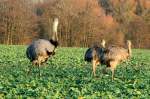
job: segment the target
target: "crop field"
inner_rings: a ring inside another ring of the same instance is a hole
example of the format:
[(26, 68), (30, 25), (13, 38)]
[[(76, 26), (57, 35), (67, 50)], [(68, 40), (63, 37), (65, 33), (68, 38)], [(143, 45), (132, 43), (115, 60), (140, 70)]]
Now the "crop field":
[(130, 61), (125, 62), (121, 64), (119, 64), (115, 72), (115, 77), (114, 81), (111, 81), (111, 72), (109, 69), (107, 74), (103, 74), (101, 70), (106, 66), (104, 65), (99, 65), (96, 72), (97, 76), (95, 77), (92, 76), (92, 70), (91, 63), (84, 62), (84, 54), (87, 48), (58, 48), (55, 56), (49, 59), (47, 63), (42, 65), (43, 67), (40, 68), (42, 76), (40, 78), (38, 75), (38, 69), (34, 65), (30, 74), (27, 73), (29, 68), (27, 67), (32, 66), (26, 56), (25, 52), (26, 50), (26, 46), (20, 46), (14, 45), (12, 46), (0, 45), (0, 99), (6, 98), (7, 99), (28, 99), (32, 98), (59, 99), (117, 99), (115, 98), (122, 99), (127, 99), (131, 98), (138, 99), (150, 99), (150, 50), (138, 49), (133, 49), (133, 56)]

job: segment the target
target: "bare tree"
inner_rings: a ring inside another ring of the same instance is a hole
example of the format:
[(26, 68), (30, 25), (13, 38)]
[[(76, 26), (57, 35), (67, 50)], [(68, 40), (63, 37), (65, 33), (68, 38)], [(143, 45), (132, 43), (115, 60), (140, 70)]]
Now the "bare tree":
[(2, 32), (0, 32), (3, 38), (3, 41), (1, 42), (8, 44), (22, 44), (26, 42), (28, 40), (32, 38), (29, 38), (33, 36), (34, 35), (30, 36), (33, 32), (32, 29), (33, 31), (33, 26), (35, 26), (31, 23), (34, 23), (35, 16), (33, 14), (31, 6), (30, 8), (31, 4), (30, 6), (31, 3), (26, 0), (5, 0), (7, 1), (0, 2), (0, 6), (1, 10), (0, 11), (0, 16), (2, 17), (0, 17), (2, 21), (2, 23), (0, 23), (2, 27), (3, 27)]

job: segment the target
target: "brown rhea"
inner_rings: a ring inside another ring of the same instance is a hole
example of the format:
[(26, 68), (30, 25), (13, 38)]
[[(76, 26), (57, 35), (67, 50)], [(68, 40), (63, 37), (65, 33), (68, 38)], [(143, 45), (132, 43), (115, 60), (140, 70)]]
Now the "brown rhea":
[(114, 78), (114, 72), (116, 68), (117, 65), (121, 62), (127, 60), (130, 56), (131, 58), (131, 42), (129, 39), (127, 42), (127, 48), (120, 47), (116, 46), (110, 46), (104, 49), (105, 50), (101, 53), (99, 53), (101, 57), (97, 57), (98, 54), (95, 48), (93, 51), (93, 52), (92, 56), (96, 58), (93, 58), (93, 69), (94, 67), (93, 71), (95, 71), (96, 67), (96, 66), (98, 62), (95, 61), (99, 60), (99, 63), (107, 65), (107, 67), (109, 67), (111, 69), (112, 73), (112, 81)]

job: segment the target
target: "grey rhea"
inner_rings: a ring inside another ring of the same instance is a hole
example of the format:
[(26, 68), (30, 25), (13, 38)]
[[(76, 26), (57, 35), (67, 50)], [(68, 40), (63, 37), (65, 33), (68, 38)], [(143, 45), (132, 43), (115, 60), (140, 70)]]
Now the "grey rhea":
[[(31, 43), (27, 48), (26, 53), (27, 57), (32, 63), (34, 65), (38, 66), (39, 70), (39, 75), (41, 75), (40, 72), (40, 68), (41, 64), (46, 62), (47, 61), (49, 57), (53, 56), (55, 53), (55, 49), (57, 48), (58, 44), (57, 30), (58, 24), (58, 18), (56, 18), (54, 19), (53, 28), (53, 35), (52, 39), (48, 40), (43, 39), (39, 39)], [(30, 72), (31, 70), (31, 66), (29, 71)]]
[(84, 60), (88, 62), (92, 62), (93, 63), (94, 61), (93, 69), (92, 73), (93, 73), (95, 77), (96, 73), (95, 75), (96, 67), (99, 63), (100, 65), (100, 60), (103, 56), (105, 49), (105, 40), (103, 39), (101, 43), (101, 46), (95, 45), (94, 46), (87, 49), (85, 53)]
[(116, 46), (110, 46), (104, 49), (104, 50), (101, 54), (100, 52), (101, 56), (102, 57), (98, 57), (98, 53), (99, 54), (96, 50), (98, 48), (94, 48), (94, 51), (93, 49), (92, 53), (93, 61), (92, 59), (93, 68), (94, 76), (95, 74), (96, 66), (99, 64), (97, 63), (104, 64), (111, 69), (112, 73), (112, 81), (114, 78), (114, 72), (116, 68), (117, 65), (121, 62), (127, 60), (130, 56), (131, 58), (131, 42), (129, 39), (127, 42), (127, 48), (120, 47)]
[(105, 47), (105, 40), (103, 38), (100, 48), (98, 45), (94, 45), (94, 46), (87, 49), (84, 56), (84, 60), (88, 62), (92, 62), (93, 58), (92, 53), (94, 49), (95, 48), (96, 48), (96, 52), (97, 51), (99, 55), (98, 55), (99, 57), (101, 52), (102, 53)]

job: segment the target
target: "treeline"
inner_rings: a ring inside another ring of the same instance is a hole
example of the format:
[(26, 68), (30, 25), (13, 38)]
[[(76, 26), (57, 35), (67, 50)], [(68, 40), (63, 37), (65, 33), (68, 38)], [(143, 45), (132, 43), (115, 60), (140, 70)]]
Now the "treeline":
[(150, 1), (148, 0), (38, 0), (44, 2), (35, 2), (35, 0), (0, 0), (0, 44), (28, 44), (34, 40), (40, 38), (49, 39), (52, 35), (52, 23), (54, 17), (58, 17), (60, 21), (59, 24), (58, 31), (59, 41), (61, 46), (70, 46), (68, 47), (76, 46), (85, 47), (90, 46), (95, 42), (99, 44), (103, 38), (110, 44), (124, 45), (124, 43), (128, 38), (133, 42), (133, 47), (138, 48), (150, 48)]

